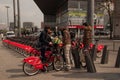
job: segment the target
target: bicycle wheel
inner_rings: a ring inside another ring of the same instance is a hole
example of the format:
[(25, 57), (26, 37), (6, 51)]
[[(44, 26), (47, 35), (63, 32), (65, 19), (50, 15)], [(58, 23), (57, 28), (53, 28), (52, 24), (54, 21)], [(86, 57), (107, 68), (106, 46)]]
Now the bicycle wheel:
[(56, 71), (59, 71), (63, 69), (64, 62), (63, 58), (61, 54), (56, 54), (58, 55), (55, 55), (53, 63), (53, 66)]
[(100, 50), (102, 51), (95, 53), (97, 54), (97, 58), (101, 58), (102, 56), (102, 54), (103, 50)]
[(35, 69), (34, 66), (25, 62), (23, 64), (23, 71), (26, 75), (31, 76), (37, 74), (39, 71), (39, 69)]
[(85, 56), (86, 55), (82, 53), (81, 52), (80, 57), (81, 66), (84, 67), (86, 66)]
[(80, 63), (81, 67), (86, 68), (86, 67), (85, 54), (84, 55), (83, 50), (81, 50), (79, 51), (80, 59)]

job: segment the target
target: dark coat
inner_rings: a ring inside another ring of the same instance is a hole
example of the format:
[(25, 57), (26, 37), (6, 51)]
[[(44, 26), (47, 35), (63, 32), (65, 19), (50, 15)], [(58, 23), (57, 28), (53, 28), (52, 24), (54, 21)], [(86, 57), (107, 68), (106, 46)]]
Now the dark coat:
[(48, 35), (46, 31), (42, 31), (39, 37), (39, 42), (41, 46), (48, 46), (50, 44), (48, 43), (52, 41), (52, 40), (50, 36)]

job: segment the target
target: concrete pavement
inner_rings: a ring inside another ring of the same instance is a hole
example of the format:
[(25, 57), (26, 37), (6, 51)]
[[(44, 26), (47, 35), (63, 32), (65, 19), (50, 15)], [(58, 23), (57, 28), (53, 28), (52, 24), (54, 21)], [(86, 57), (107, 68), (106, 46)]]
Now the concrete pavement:
[[(95, 60), (95, 64), (97, 72), (95, 73), (87, 73), (86, 70), (74, 69), (70, 70), (72, 71), (66, 72), (62, 71), (58, 72), (54, 71), (51, 71), (47, 73), (40, 73), (34, 76), (27, 76), (23, 73), (22, 68), (22, 61), (24, 58), (23, 56), (18, 53), (7, 48), (2, 45), (1, 40), (0, 43), (0, 80), (120, 80), (120, 68), (114, 68), (115, 63), (117, 54), (117, 51), (116, 51), (113, 52), (112, 48), (113, 50), (112, 42), (114, 41), (109, 41), (109, 40), (107, 41), (103, 40), (105, 41), (100, 41), (100, 43), (108, 45), (109, 47), (108, 46), (109, 52), (109, 60), (108, 64), (100, 64), (100, 58), (97, 58), (96, 62)], [(120, 46), (120, 42), (116, 42), (118, 43), (115, 43), (115, 50), (117, 50), (117, 46)]]

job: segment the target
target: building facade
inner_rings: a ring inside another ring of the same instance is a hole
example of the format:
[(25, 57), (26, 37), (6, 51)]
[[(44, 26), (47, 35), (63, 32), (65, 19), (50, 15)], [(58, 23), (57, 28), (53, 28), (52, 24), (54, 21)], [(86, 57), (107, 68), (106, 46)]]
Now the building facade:
[(10, 22), (10, 26), (9, 29), (10, 31), (14, 31), (14, 22)]
[(32, 22), (23, 22), (23, 28), (29, 31), (32, 31), (33, 26), (34, 28), (34, 23)]
[(115, 3), (114, 9), (114, 13), (113, 26), (113, 35), (114, 39), (120, 39), (120, 35), (119, 30), (120, 32), (120, 10), (119, 6), (120, 4), (120, 0), (114, 0), (114, 5)]
[[(76, 24), (76, 26), (81, 26), (85, 21), (86, 23), (87, 5), (87, 0), (60, 0), (62, 1), (53, 0), (50, 2), (48, 1), (50, 0), (42, 1), (34, 0), (43, 13), (44, 15), (44, 24), (49, 25), (52, 27), (56, 27), (54, 26), (60, 27), (69, 26), (69, 28), (71, 24), (74, 28)], [(95, 14), (93, 15), (95, 15), (94, 20), (95, 18), (95, 25), (99, 25), (98, 28), (103, 28), (104, 24), (104, 15), (103, 10), (101, 13), (98, 9), (98, 13), (97, 10), (95, 10)], [(98, 4), (104, 1), (102, 0), (95, 0), (95, 8), (98, 7)], [(50, 3), (49, 4), (46, 5), (46, 3)], [(103, 26), (100, 26), (101, 25)]]
[[(61, 9), (58, 9), (56, 16), (56, 24), (58, 24), (58, 26), (69, 25), (73, 25), (71, 26), (75, 25), (78, 26), (82, 26), (83, 23), (86, 22), (87, 18), (86, 20), (87, 14), (87, 1), (85, 0), (68, 0), (68, 2), (64, 3), (64, 5), (59, 8)], [(96, 27), (100, 28), (99, 27), (101, 25), (103, 26), (101, 28), (103, 28), (104, 24), (104, 14), (102, 10), (102, 12), (99, 10), (95, 10), (94, 17), (94, 21), (95, 25), (100, 25)], [(95, 1), (95, 7), (96, 9), (99, 7), (98, 3), (99, 5), (100, 1)]]

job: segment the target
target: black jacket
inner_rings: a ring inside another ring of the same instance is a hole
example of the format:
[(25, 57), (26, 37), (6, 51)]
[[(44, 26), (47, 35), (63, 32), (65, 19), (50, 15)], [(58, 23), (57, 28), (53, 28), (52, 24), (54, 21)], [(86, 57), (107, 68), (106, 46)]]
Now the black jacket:
[(41, 46), (48, 46), (50, 44), (48, 43), (52, 41), (50, 36), (48, 35), (46, 31), (42, 31), (39, 37), (39, 42)]

